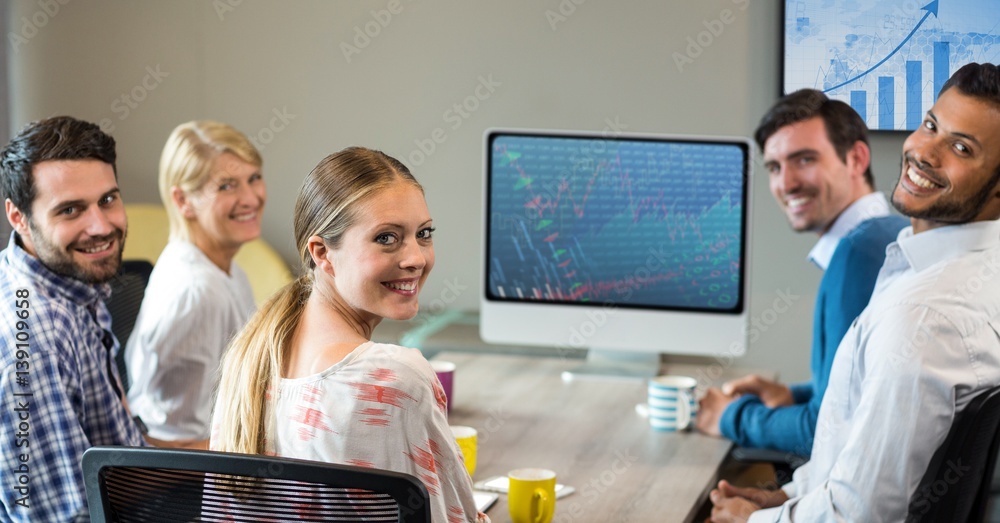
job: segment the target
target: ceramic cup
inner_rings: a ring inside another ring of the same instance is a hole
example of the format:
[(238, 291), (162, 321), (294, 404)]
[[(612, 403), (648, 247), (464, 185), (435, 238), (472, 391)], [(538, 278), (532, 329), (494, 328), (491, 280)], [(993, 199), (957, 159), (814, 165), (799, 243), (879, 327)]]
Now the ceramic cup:
[(450, 426), (452, 433), (462, 453), (466, 469), (471, 477), (474, 473), (476, 468), (477, 454), (477, 445), (478, 433), (475, 428), (467, 426)]
[(440, 382), (447, 398), (447, 412), (451, 412), (453, 400), (453, 388), (454, 376), (456, 367), (454, 363), (447, 361), (431, 360), (430, 363)]
[(690, 427), (697, 409), (697, 404), (695, 398), (696, 379), (685, 376), (657, 376), (649, 380), (647, 401), (648, 409), (648, 418), (651, 426), (655, 429), (665, 431), (675, 431), (684, 430)]
[(550, 470), (535, 468), (526, 468), (512, 471), (508, 473), (509, 484), (508, 499), (509, 512), (513, 523), (548, 523), (552, 521), (555, 509), (555, 496), (556, 474)]

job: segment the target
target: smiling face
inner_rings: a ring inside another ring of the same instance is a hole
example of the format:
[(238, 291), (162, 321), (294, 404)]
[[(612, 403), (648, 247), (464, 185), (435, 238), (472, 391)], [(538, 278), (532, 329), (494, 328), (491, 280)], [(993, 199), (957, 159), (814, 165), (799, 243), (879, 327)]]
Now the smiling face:
[(244, 243), (260, 237), (262, 213), (266, 199), (266, 186), (258, 166), (246, 162), (231, 153), (223, 153), (214, 160), (210, 177), (200, 189), (189, 195), (178, 194), (175, 198), (188, 224), (191, 241), (217, 263), (219, 258), (231, 258)]
[(765, 167), (769, 173), (769, 183), (772, 194), (794, 230), (800, 232), (809, 231), (821, 234), (829, 229), (840, 213), (856, 200), (872, 191), (863, 178), (870, 158), (867, 147), (863, 142), (858, 142), (847, 152), (846, 161), (841, 160), (829, 138), (822, 118), (815, 117), (787, 125), (779, 129), (767, 139), (763, 149)]
[(901, 213), (912, 218), (914, 232), (920, 232), (945, 225), (990, 220), (1000, 217), (1000, 118), (1000, 108), (993, 104), (964, 94), (956, 88), (951, 88), (942, 93), (921, 124), (904, 142), (901, 174), (892, 196), (892, 203)]
[(36, 195), (31, 207), (30, 219), (7, 199), (6, 206), (7, 217), (21, 237), (24, 249), (55, 273), (89, 283), (103, 283), (114, 277), (120, 267), (127, 222), (114, 171), (111, 165), (97, 160), (59, 160), (41, 162), (34, 166), (32, 173)]
[(340, 247), (326, 251), (326, 256), (332, 267), (333, 285), (337, 298), (368, 323), (376, 323), (383, 318), (398, 320), (410, 319), (419, 311), (418, 296), (434, 264), (435, 258), (432, 237), (432, 221), (422, 191), (411, 183), (399, 181), (369, 197), (358, 205), (356, 222), (345, 232)]

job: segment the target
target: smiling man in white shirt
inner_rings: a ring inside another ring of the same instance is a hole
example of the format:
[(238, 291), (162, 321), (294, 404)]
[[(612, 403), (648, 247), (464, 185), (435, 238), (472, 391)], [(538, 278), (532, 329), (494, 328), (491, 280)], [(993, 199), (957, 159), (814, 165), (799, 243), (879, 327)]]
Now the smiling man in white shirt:
[(810, 462), (796, 471), (793, 482), (776, 491), (734, 487), (723, 481), (711, 494), (714, 522), (825, 521), (900, 521), (906, 519), (911, 499), (934, 453), (947, 435), (956, 414), (978, 394), (1000, 383), (1000, 90), (1000, 68), (991, 64), (969, 64), (952, 75), (921, 125), (904, 143), (900, 177), (892, 196), (893, 206), (912, 221), (889, 248), (869, 305), (848, 332), (838, 350), (820, 413)]

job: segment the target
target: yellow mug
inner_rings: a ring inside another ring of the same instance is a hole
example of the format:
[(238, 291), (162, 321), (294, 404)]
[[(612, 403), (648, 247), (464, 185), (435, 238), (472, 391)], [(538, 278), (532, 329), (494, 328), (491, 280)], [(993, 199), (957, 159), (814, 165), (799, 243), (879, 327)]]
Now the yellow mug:
[(550, 470), (534, 468), (527, 468), (512, 471), (508, 473), (509, 484), (508, 497), (509, 512), (513, 523), (548, 523), (552, 521), (555, 509), (555, 496), (556, 474)]
[(477, 429), (467, 426), (450, 426), (452, 433), (463, 455), (465, 467), (471, 477), (474, 473), (476, 468), (477, 454)]

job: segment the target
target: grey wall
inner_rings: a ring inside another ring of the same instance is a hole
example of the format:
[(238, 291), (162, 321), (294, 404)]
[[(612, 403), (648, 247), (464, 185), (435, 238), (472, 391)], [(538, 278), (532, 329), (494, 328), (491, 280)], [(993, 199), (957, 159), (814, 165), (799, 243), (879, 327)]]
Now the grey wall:
[[(263, 236), (295, 264), (290, 229), (294, 196), (303, 177), (324, 155), (353, 144), (377, 147), (405, 161), (424, 184), (436, 227), (437, 266), (423, 294), (425, 303), (445, 295), (446, 283), (464, 288), (452, 305), (476, 309), (480, 259), (481, 137), (486, 127), (505, 126), (602, 130), (614, 124), (628, 131), (746, 135), (778, 94), (780, 23), (777, 1), (752, 0), (665, 1), (557, 0), (489, 2), (472, 0), (355, 0), (350, 2), (234, 0), (156, 2), (116, 0), (69, 1), (50, 14), (37, 2), (24, 0), (12, 3), (7, 29), (25, 38), (8, 49), (12, 78), (11, 126), (16, 128), (33, 119), (63, 113), (104, 123), (120, 143), (120, 182), (127, 202), (157, 202), (156, 169), (160, 149), (173, 126), (202, 117), (225, 121), (256, 137), (263, 151), (269, 195)], [(765, 176), (756, 176), (751, 314), (766, 321), (742, 364), (777, 369), (787, 379), (807, 378), (812, 304), (819, 275), (804, 259), (815, 237), (792, 234), (770, 198)], [(903, 136), (889, 135), (875, 138), (876, 171), (882, 188), (892, 188)], [(798, 296), (787, 313), (768, 312), (780, 292)], [(430, 152), (428, 141), (437, 130), (438, 141)], [(699, 36), (706, 47), (693, 47)], [(691, 58), (678, 67), (677, 57)]]

